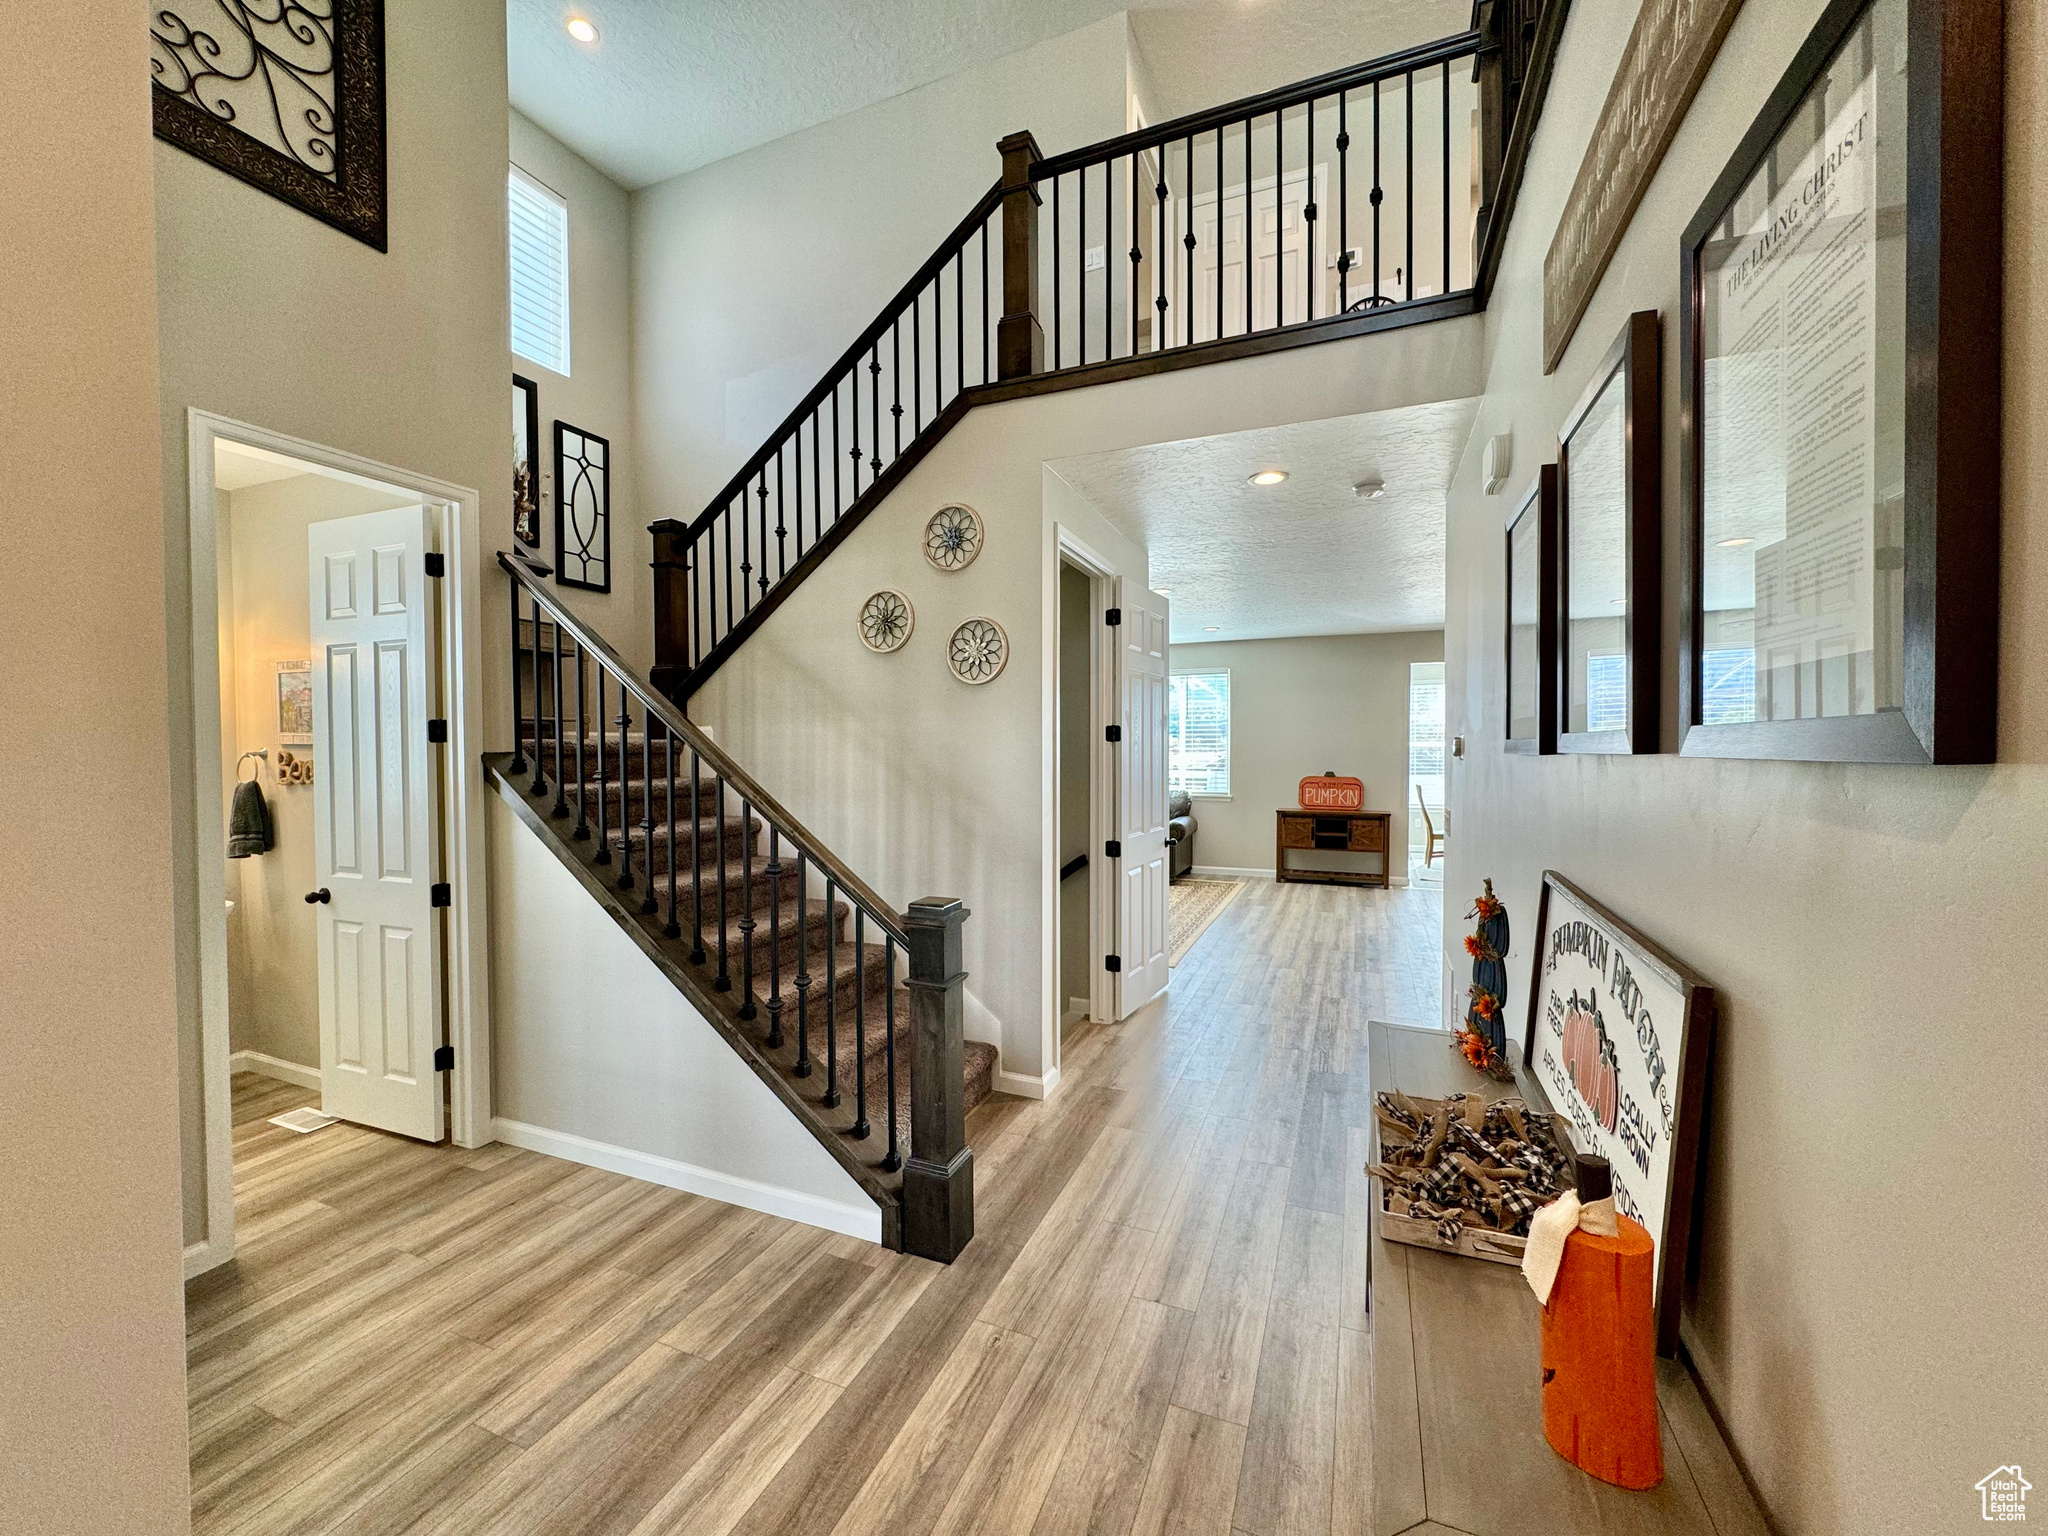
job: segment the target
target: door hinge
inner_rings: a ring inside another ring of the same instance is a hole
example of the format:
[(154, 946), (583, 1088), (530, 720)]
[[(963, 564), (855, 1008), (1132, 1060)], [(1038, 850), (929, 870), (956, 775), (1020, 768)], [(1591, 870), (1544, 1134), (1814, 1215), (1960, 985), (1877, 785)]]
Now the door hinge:
[(427, 552), (424, 556), (425, 575), (431, 578), (444, 578), (446, 573), (444, 555), (437, 552)]
[(1117, 607), (1110, 607), (1105, 612), (1105, 623), (1109, 626), (1116, 627), (1121, 625), (1121, 609)]
[(1121, 957), (1114, 954), (1105, 956), (1104, 964), (1105, 969), (1112, 973), (1121, 973)]
[(442, 882), (431, 885), (431, 906), (435, 908), (449, 908), (452, 904), (452, 887), (450, 883)]
[(1123, 740), (1121, 724), (1115, 724), (1105, 727), (1105, 741), (1111, 743), (1119, 743)]
[(1121, 859), (1121, 844), (1119, 840), (1107, 840), (1105, 844), (1105, 857), (1112, 859)]
[(443, 1045), (436, 1048), (433, 1060), (434, 1071), (445, 1071), (452, 1070), (455, 1060), (454, 1048), (450, 1045)]
[(448, 740), (448, 724), (445, 718), (430, 718), (427, 722), (427, 741), (431, 744), (446, 744)]

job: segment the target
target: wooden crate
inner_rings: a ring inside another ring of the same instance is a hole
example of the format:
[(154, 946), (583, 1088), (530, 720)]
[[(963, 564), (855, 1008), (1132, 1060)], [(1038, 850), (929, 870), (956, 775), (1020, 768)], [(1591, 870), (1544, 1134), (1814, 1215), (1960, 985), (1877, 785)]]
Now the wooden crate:
[[(1435, 1220), (1413, 1217), (1391, 1207), (1394, 1200), (1406, 1201), (1406, 1197), (1386, 1180), (1375, 1177), (1381, 1189), (1376, 1206), (1380, 1236), (1385, 1240), (1519, 1267), (1527, 1244), (1526, 1238), (1471, 1225), (1462, 1227), (1455, 1242), (1445, 1242), (1437, 1233)], [(1569, 1158), (1571, 1154), (1570, 1143), (1559, 1138), (1555, 1117), (1530, 1105), (1530, 1116), (1539, 1117), (1543, 1134)], [(1451, 1101), (1410, 1094), (1408, 1100), (1427, 1115), (1447, 1106)], [(1532, 1117), (1532, 1131), (1538, 1127)]]

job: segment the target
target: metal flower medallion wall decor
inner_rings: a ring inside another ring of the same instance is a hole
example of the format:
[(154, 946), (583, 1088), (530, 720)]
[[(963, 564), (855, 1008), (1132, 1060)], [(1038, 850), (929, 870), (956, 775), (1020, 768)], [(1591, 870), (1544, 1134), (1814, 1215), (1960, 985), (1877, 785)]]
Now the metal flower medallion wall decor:
[(892, 589), (883, 589), (872, 594), (862, 606), (858, 623), (862, 640), (869, 649), (878, 653), (890, 653), (899, 649), (907, 642), (914, 626), (914, 610), (906, 595)]
[(155, 0), (151, 25), (154, 134), (166, 141), (383, 252), (387, 247), (382, 0)]
[(977, 617), (966, 620), (952, 634), (948, 649), (948, 665), (957, 679), (971, 685), (987, 684), (1002, 673), (1009, 657), (1007, 634), (994, 619)]
[(972, 563), (980, 552), (984, 539), (984, 525), (976, 512), (963, 504), (949, 504), (940, 508), (928, 521), (925, 528), (923, 548), (927, 560), (939, 570), (951, 572), (962, 570)]

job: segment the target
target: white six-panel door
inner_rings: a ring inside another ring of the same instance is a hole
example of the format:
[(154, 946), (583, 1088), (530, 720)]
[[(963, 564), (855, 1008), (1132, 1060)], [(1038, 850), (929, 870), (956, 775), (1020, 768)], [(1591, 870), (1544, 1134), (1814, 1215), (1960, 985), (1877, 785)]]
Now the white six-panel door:
[(322, 1103), (327, 1114), (432, 1142), (444, 1135), (443, 1089), (433, 1058), (442, 1037), (441, 922), (431, 900), (438, 862), (438, 799), (426, 737), (437, 671), (435, 607), (424, 570), (429, 543), (428, 509), (414, 506), (314, 524), (309, 528), (317, 885), (329, 898), (312, 906), (318, 928)]
[(1118, 815), (1121, 858), (1116, 862), (1120, 969), (1118, 976), (1116, 1017), (1127, 1017), (1166, 988), (1168, 977), (1168, 893), (1170, 866), (1167, 839), (1168, 601), (1135, 579), (1118, 578), (1119, 607), (1117, 691), (1122, 738), (1118, 758)]

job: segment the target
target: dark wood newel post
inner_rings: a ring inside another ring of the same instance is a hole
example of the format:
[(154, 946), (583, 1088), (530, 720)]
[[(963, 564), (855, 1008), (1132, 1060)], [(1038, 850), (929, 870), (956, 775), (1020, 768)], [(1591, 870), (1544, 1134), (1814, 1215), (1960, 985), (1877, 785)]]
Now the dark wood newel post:
[(1002, 286), (1003, 308), (997, 331), (998, 379), (1025, 377), (1044, 371), (1044, 333), (1038, 317), (1038, 244), (1040, 195), (1030, 177), (1030, 169), (1042, 156), (1029, 130), (1008, 135), (997, 144), (1002, 160)]
[(907, 934), (912, 1062), (911, 1154), (903, 1173), (903, 1244), (906, 1252), (950, 1263), (972, 1239), (974, 1227), (972, 1152), (965, 1144), (963, 1093), (964, 970), (962, 966), (962, 930), (969, 912), (956, 898), (926, 897), (912, 903), (900, 920)]
[(1481, 240), (1491, 220), (1500, 186), (1507, 137), (1510, 129), (1506, 107), (1506, 30), (1513, 25), (1513, 0), (1476, 0), (1472, 24), (1480, 35), (1480, 48), (1475, 63), (1480, 124), (1480, 180), (1481, 204), (1477, 223)]
[(649, 525), (653, 537), (654, 623), (654, 649), (649, 681), (680, 707), (684, 702), (679, 693), (690, 670), (687, 554), (689, 543), (686, 524), (673, 519), (664, 519)]

